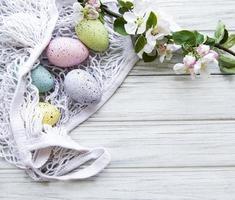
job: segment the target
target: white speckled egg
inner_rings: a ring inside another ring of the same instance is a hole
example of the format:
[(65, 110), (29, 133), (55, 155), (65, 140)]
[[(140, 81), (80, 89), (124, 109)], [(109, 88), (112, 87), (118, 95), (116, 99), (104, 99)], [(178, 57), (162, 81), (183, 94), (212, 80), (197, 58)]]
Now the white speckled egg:
[(46, 52), (49, 62), (54, 65), (62, 68), (71, 67), (79, 64), (86, 60), (89, 55), (89, 52), (87, 48), (83, 43), (76, 39), (65, 37), (58, 37), (54, 39), (53, 39), (48, 46)]
[(66, 75), (64, 83), (65, 89), (67, 93), (73, 100), (82, 104), (94, 104), (98, 103), (101, 99), (102, 95), (102, 91), (95, 78), (87, 72), (83, 70), (79, 69), (78, 69), (70, 71), (67, 75)]
[(55, 106), (45, 102), (40, 102), (38, 106), (38, 108), (43, 117), (42, 123), (45, 124), (51, 125), (52, 126), (54, 125), (59, 121), (61, 114), (57, 107), (55, 107)]

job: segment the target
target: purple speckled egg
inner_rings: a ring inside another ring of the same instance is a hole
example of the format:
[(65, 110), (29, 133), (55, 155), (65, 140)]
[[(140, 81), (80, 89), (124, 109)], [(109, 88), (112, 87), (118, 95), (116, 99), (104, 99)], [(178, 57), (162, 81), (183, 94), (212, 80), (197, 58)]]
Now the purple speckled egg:
[(62, 68), (71, 67), (80, 64), (84, 61), (86, 60), (89, 55), (89, 52), (87, 48), (83, 43), (76, 39), (65, 37), (58, 37), (54, 39), (53, 39), (48, 46), (46, 52), (49, 62), (54, 65)]

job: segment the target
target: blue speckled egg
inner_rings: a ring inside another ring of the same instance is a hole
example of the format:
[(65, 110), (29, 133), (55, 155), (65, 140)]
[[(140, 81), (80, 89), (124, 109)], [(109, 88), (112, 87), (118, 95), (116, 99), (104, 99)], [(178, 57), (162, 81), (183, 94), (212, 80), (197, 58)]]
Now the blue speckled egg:
[(67, 93), (73, 100), (82, 104), (86, 104), (87, 105), (92, 104), (96, 104), (100, 102), (102, 95), (102, 91), (98, 83), (94, 77), (87, 72), (83, 70), (79, 69), (76, 69), (71, 71), (66, 75), (64, 83), (65, 89)]
[(54, 86), (54, 78), (50, 72), (45, 68), (43, 66), (39, 65), (38, 67), (33, 70), (32, 69), (31, 76), (32, 80), (32, 84), (36, 86), (38, 89), (40, 93), (44, 93), (50, 91)]

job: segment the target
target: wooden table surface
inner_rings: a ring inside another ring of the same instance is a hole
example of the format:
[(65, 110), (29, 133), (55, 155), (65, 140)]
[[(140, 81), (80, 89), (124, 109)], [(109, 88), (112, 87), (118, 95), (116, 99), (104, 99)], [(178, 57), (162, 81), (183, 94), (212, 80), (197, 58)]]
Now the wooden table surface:
[[(221, 75), (217, 68), (209, 79), (198, 79), (193, 81), (187, 76), (175, 76), (171, 66), (181, 59), (176, 56), (171, 62), (162, 64), (156, 63), (146, 64), (139, 62), (131, 72), (126, 80), (114, 96), (101, 110), (73, 132), (73, 137), (83, 145), (92, 147), (97, 146), (106, 146), (112, 154), (112, 162), (108, 168), (98, 176), (85, 181), (38, 183), (31, 180), (23, 171), (19, 170), (2, 160), (0, 162), (0, 200), (30, 200), (34, 199), (47, 200), (79, 200), (195, 200), (235, 200), (235, 87), (235, 77)], [(182, 27), (189, 29), (197, 29), (210, 34), (219, 19), (226, 23), (229, 29), (235, 31), (235, 0), (197, 0), (193, 1), (183, 0), (153, 0), (171, 14)]]

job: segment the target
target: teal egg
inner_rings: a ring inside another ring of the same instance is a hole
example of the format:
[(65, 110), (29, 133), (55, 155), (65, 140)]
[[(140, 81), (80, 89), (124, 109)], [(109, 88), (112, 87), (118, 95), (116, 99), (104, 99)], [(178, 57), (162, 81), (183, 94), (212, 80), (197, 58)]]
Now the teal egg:
[(52, 74), (45, 68), (43, 66), (39, 65), (38, 67), (31, 71), (32, 84), (34, 85), (38, 88), (39, 92), (40, 93), (44, 93), (50, 91), (54, 86), (54, 78)]

